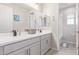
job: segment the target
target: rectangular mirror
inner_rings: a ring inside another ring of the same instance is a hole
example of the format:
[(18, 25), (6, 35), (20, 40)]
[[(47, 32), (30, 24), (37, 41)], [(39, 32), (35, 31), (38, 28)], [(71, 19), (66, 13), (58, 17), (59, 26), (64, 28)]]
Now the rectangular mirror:
[[(37, 11), (33, 9), (28, 6), (27, 7), (27, 8), (21, 6), (25, 5), (20, 3), (21, 4), (13, 4), (15, 3), (9, 4), (10, 3), (7, 4), (0, 4), (0, 33), (4, 33), (3, 32), (5, 33), (12, 32), (12, 30), (23, 31), (25, 31), (25, 29), (41, 29), (45, 27), (48, 27), (49, 23), (49, 16), (45, 15), (42, 15), (44, 14), (39, 11)], [(32, 14), (31, 12), (32, 10)]]
[(49, 25), (50, 17), (46, 15), (44, 16), (42, 16), (41, 19), (42, 27), (48, 27)]

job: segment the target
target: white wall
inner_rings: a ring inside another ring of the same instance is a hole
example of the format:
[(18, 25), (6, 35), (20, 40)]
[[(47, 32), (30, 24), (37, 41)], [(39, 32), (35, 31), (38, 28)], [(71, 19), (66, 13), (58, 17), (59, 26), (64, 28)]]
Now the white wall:
[(13, 17), (12, 18), (13, 14), (13, 9), (7, 6), (0, 4), (0, 33), (7, 33), (12, 31), (12, 29)]
[[(43, 5), (43, 13), (46, 14), (51, 17), (50, 22), (50, 27), (49, 27), (53, 34), (52, 45), (53, 50), (54, 49), (58, 49), (59, 48), (58, 35), (58, 9), (59, 11), (58, 4), (56, 3), (47, 3)], [(52, 18), (54, 15), (54, 19)]]

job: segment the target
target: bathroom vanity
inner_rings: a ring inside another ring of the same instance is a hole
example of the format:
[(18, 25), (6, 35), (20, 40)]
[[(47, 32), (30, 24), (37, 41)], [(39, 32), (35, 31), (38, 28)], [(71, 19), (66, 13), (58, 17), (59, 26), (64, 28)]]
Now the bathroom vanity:
[[(32, 11), (29, 11), (26, 7), (26, 10), (28, 10), (28, 12), (24, 10), (23, 11), (23, 7), (25, 9), (23, 6), (22, 8), (18, 6), (20, 6), (20, 4), (0, 4), (0, 9), (1, 7), (0, 12), (1, 10), (0, 15), (0, 19), (2, 19), (0, 22), (1, 22), (0, 25), (0, 29), (1, 27), (0, 32), (0, 55), (42, 55), (46, 53), (51, 47), (51, 41), (52, 37), (50, 36), (52, 36), (51, 31), (45, 31), (43, 32), (39, 31), (42, 33), (38, 33), (34, 32), (37, 31), (34, 29), (45, 29), (49, 28), (49, 22), (48, 17), (47, 19), (45, 15), (45, 18), (43, 14), (42, 16), (42, 13), (39, 12), (32, 8), (28, 6)], [(27, 32), (29, 33), (31, 34), (24, 33), (26, 32), (20, 33), (21, 32), (26, 30), (24, 29), (33, 29), (33, 31), (31, 32)], [(14, 36), (8, 32), (12, 32), (12, 31), (14, 32)], [(20, 35), (17, 35), (16, 37), (16, 31), (19, 32)], [(36, 34), (33, 34), (34, 33)]]
[(51, 38), (52, 34), (51, 32), (41, 32), (43, 33), (29, 34), (23, 34), (19, 36), (14, 36), (16, 37), (12, 36), (6, 35), (8, 36), (4, 35), (6, 36), (0, 36), (0, 55), (42, 55), (46, 53), (51, 47), (51, 42), (52, 36)]

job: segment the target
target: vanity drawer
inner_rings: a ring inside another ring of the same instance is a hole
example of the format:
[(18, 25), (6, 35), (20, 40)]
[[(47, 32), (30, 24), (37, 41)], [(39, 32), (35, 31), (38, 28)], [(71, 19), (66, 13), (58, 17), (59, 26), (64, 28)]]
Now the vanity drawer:
[(29, 45), (35, 42), (38, 42), (39, 40), (39, 38), (32, 38), (27, 40), (26, 40), (15, 43), (10, 44), (5, 46), (4, 49), (4, 54), (8, 54), (9, 53), (17, 50)]
[(51, 38), (49, 37), (51, 37), (51, 33), (47, 34), (46, 34), (42, 36), (41, 35), (41, 39)]

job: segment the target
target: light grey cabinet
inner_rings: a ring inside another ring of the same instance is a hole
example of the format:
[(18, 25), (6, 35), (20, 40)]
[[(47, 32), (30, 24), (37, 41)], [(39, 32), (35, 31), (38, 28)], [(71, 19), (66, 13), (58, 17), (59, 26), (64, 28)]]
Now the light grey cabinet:
[[(41, 40), (39, 40), (39, 37), (38, 37), (34, 37), (36, 38), (31, 38), (27, 40), (25, 40), (18, 42), (14, 43), (4, 46), (4, 54), (8, 54), (15, 51), (23, 48), (29, 46)], [(27, 48), (25, 48), (25, 49), (26, 49)]]
[(0, 55), (40, 55), (41, 54), (42, 55), (46, 53), (51, 47), (51, 33), (47, 33), (49, 34), (46, 34), (32, 38), (25, 40), (13, 43), (7, 45), (1, 46), (0, 47)]
[(7, 54), (10, 55), (40, 55), (40, 42), (36, 42), (38, 43), (35, 43), (31, 45), (18, 50), (14, 52)]

